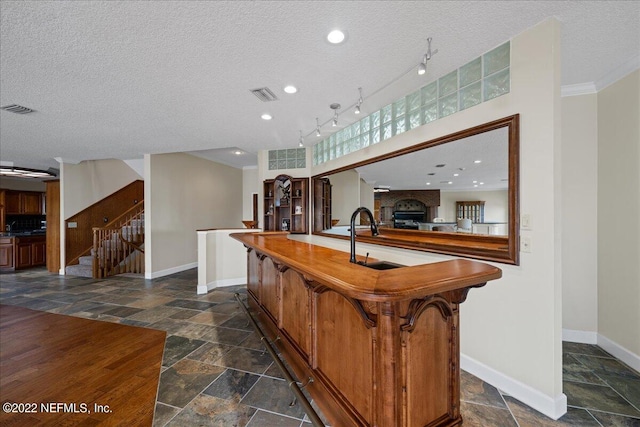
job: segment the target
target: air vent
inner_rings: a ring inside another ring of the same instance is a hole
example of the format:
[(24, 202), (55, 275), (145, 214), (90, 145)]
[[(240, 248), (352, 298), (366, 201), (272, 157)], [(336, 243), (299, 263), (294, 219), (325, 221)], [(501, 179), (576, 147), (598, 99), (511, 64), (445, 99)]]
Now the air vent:
[(0, 107), (0, 109), (4, 110), (18, 114), (27, 114), (35, 111), (31, 109), (26, 107), (14, 104), (10, 104), (12, 105), (8, 105)]
[(268, 88), (266, 87), (262, 87), (264, 88), (260, 88), (249, 90), (259, 99), (264, 102), (276, 101), (278, 99), (276, 95)]

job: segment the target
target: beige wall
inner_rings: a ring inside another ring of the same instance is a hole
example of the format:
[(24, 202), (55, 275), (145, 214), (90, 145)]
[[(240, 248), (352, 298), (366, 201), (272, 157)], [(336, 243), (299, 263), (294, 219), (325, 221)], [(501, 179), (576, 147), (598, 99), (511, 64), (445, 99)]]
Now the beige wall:
[(108, 159), (110, 160), (100, 160), (84, 161), (78, 164), (63, 164), (64, 172), (64, 178), (61, 182), (63, 199), (62, 204), (64, 212), (62, 218), (69, 218), (91, 205), (136, 180), (140, 180), (143, 178), (122, 160)]
[(597, 96), (598, 112), (598, 279), (598, 332), (634, 354), (637, 362), (640, 358), (640, 168), (640, 71), (636, 70), (628, 76), (600, 91)]
[(0, 189), (6, 189), (24, 191), (35, 191), (44, 192), (46, 188), (44, 182), (38, 180), (28, 179), (11, 178), (3, 176), (0, 179)]
[[(561, 188), (560, 118), (560, 25), (555, 19), (549, 19), (515, 37), (511, 42), (511, 90), (508, 94), (404, 133), (384, 142), (313, 168), (312, 175), (319, 174), (378, 155), (513, 114), (520, 113), (520, 166), (520, 211), (531, 216), (533, 228), (520, 231), (532, 239), (531, 253), (521, 253), (520, 266), (497, 264), (503, 271), (503, 278), (471, 292), (461, 308), (461, 345), (464, 367), (499, 386), (527, 404), (553, 417), (559, 417), (566, 409), (566, 398), (562, 392), (561, 316), (562, 312)], [(358, 245), (358, 253), (370, 252), (372, 257), (409, 264), (437, 261), (448, 257), (416, 252), (382, 249), (376, 245)], [(311, 236), (307, 240), (321, 244), (327, 244), (348, 252), (348, 243)], [(386, 254), (396, 254), (392, 260)]]
[(332, 207), (332, 219), (339, 219), (339, 225), (344, 225), (349, 224), (352, 213), (360, 206), (360, 200), (361, 196), (360, 191), (360, 178), (358, 173), (354, 170), (349, 170), (329, 176), (332, 187), (331, 201)]
[(456, 212), (456, 201), (485, 201), (485, 206), (484, 217), (486, 222), (508, 222), (508, 197), (507, 190), (497, 190), (495, 191), (474, 191), (462, 192), (440, 191), (440, 206), (438, 209), (438, 216), (444, 218), (446, 222), (455, 222), (457, 217)]
[(366, 183), (364, 180), (360, 179), (359, 183), (360, 187), (360, 202), (359, 206), (363, 206), (369, 209), (374, 214), (374, 186)]
[(242, 170), (231, 167), (186, 154), (162, 154), (160, 155), (145, 155), (145, 225), (146, 229), (145, 252), (146, 278), (157, 277), (197, 266), (197, 230), (211, 228), (242, 228)]
[(595, 343), (597, 328), (597, 267), (598, 173), (597, 156), (598, 143), (597, 94), (576, 96), (562, 98), (562, 197), (563, 285), (563, 328), (566, 334), (565, 339), (585, 341)]

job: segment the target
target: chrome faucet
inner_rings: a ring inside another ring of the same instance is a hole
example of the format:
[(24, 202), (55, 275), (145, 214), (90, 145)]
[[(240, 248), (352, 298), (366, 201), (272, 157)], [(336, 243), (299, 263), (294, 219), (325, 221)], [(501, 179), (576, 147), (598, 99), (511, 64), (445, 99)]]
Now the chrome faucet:
[(371, 227), (371, 232), (373, 237), (379, 235), (377, 226), (374, 219), (373, 215), (369, 209), (365, 207), (358, 207), (354, 212), (351, 217), (350, 224), (350, 262), (353, 263), (364, 264), (361, 262), (356, 262), (355, 249), (355, 221), (360, 212), (365, 212), (368, 216), (370, 221)]
[(13, 223), (7, 224), (6, 223), (5, 229), (6, 227), (6, 231), (10, 233), (12, 232), (12, 228), (16, 221), (11, 222)]

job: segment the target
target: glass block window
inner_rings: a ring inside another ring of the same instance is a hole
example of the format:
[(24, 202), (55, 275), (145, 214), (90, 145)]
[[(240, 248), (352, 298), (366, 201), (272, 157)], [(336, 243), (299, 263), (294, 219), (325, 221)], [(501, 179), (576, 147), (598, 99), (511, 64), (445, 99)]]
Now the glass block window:
[[(270, 150), (268, 153), (268, 169), (271, 170), (287, 169), (306, 168), (306, 148), (302, 148), (275, 150)], [(321, 143), (314, 147), (313, 153), (314, 157), (313, 160), (314, 164), (319, 164), (327, 160), (321, 159), (322, 150), (319, 146), (325, 145)]]
[[(317, 165), (383, 141), (399, 134), (467, 109), (510, 92), (510, 42), (508, 41), (481, 56), (454, 70), (414, 92), (390, 104), (335, 133), (313, 147), (313, 164)], [(276, 164), (280, 164), (281, 160), (277, 155), (273, 160)], [(272, 160), (270, 151), (269, 167), (271, 170)], [(336, 141), (334, 146), (329, 145), (330, 140)]]

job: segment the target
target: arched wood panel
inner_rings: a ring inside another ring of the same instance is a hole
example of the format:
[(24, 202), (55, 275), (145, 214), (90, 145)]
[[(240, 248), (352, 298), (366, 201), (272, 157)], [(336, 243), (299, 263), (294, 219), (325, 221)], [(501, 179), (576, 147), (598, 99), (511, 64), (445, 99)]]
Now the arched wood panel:
[(456, 364), (457, 356), (457, 337), (455, 331), (457, 324), (457, 318), (446, 301), (438, 300), (434, 302), (424, 302), (415, 314), (411, 329), (403, 332), (405, 345), (403, 355), (405, 370), (403, 377), (406, 389), (406, 401), (405, 408), (411, 408), (404, 414), (408, 426), (423, 426), (434, 420), (454, 420), (459, 417), (459, 408), (452, 407), (452, 393), (457, 390), (459, 379), (459, 368)]
[(314, 337), (315, 371), (323, 377), (339, 400), (347, 401), (358, 417), (367, 425), (372, 424), (373, 369), (374, 346), (373, 339), (373, 332), (376, 328), (370, 328), (352, 302), (348, 301), (344, 296), (332, 291), (327, 291), (314, 294), (315, 332)]

